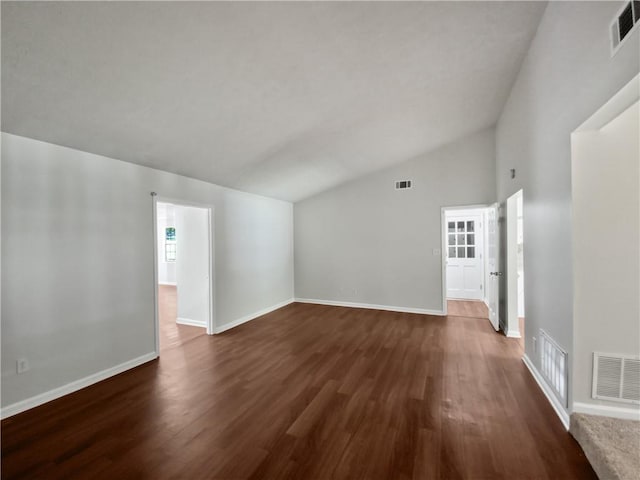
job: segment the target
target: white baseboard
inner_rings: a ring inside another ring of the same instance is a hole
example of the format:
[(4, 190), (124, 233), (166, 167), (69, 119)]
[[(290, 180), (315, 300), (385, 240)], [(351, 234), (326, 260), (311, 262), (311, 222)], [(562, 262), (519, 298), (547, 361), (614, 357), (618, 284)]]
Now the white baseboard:
[(175, 282), (160, 282), (157, 284), (161, 285), (172, 286), (177, 286), (177, 283)]
[(508, 330), (505, 334), (507, 337), (512, 338), (521, 338), (521, 335), (519, 331), (513, 330)]
[(54, 389), (4, 407), (0, 411), (0, 418), (4, 419), (69, 394), (89, 386), (143, 364), (148, 362), (157, 358), (157, 354), (154, 351), (123, 363), (88, 376)]
[(288, 305), (296, 301), (292, 298), (285, 301), (251, 314), (242, 317), (233, 321), (217, 327), (216, 328), (214, 333), (217, 334), (221, 333), (245, 323), (255, 319), (266, 314)]
[(177, 317), (176, 319), (176, 323), (183, 325), (199, 327), (205, 328), (208, 326), (207, 325), (206, 321), (200, 321), (182, 317)]
[(432, 315), (442, 316), (447, 315), (441, 310), (432, 310), (416, 308), (402, 307), (383, 305), (370, 304), (347, 302), (327, 300), (312, 299), (296, 298), (295, 301), (301, 303), (306, 303), (333, 306), (337, 306), (355, 308), (371, 309), (406, 313), (410, 313)]
[(573, 407), (573, 413), (580, 413), (624, 419), (640, 421), (640, 407), (635, 408), (614, 406), (593, 404), (578, 402), (574, 402)]
[(522, 359), (524, 363), (543, 392), (566, 429), (569, 430), (570, 421), (568, 413), (554, 394), (542, 376), (526, 354), (525, 354)]

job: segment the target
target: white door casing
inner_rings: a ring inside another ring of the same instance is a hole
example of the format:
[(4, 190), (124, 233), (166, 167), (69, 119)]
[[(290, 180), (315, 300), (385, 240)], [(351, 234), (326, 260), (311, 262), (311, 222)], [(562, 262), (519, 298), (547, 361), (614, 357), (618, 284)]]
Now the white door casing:
[(215, 291), (214, 287), (215, 279), (215, 254), (213, 229), (214, 223), (214, 209), (213, 205), (207, 204), (201, 204), (180, 199), (175, 199), (167, 197), (161, 197), (155, 192), (150, 192), (152, 201), (153, 248), (154, 262), (153, 274), (154, 294), (154, 322), (155, 350), (156, 356), (160, 356), (160, 337), (159, 333), (160, 329), (158, 305), (158, 300), (159, 296), (158, 291), (158, 258), (159, 252), (157, 239), (158, 235), (158, 220), (157, 216), (158, 208), (158, 203), (169, 203), (175, 205), (198, 207), (205, 209), (207, 212), (207, 233), (208, 251), (207, 260), (208, 272), (205, 277), (208, 281), (208, 299), (209, 311), (207, 316), (206, 331), (207, 335), (213, 335), (216, 331), (215, 308)]
[(499, 293), (500, 277), (502, 274), (499, 269), (499, 232), (499, 204), (496, 203), (487, 209), (487, 237), (488, 241), (487, 250), (487, 262), (489, 270), (489, 279), (487, 287), (487, 300), (489, 311), (489, 319), (495, 330), (499, 330)]
[(446, 271), (447, 281), (446, 290), (448, 298), (476, 300), (482, 300), (484, 296), (484, 283), (483, 236), (482, 213), (479, 209), (477, 212), (457, 212), (453, 210), (446, 213), (445, 229), (446, 251)]

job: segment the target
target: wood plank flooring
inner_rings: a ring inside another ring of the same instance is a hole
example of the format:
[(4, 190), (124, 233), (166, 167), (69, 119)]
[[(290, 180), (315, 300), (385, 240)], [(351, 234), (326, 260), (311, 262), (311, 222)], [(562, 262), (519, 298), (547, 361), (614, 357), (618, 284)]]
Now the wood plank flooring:
[(495, 333), (487, 321), (462, 317), (441, 317), (317, 305), (293, 304), (217, 336), (197, 335), (163, 349), (160, 359), (2, 422), (2, 478), (57, 479), (448, 479), (596, 479), (579, 446), (565, 430), (523, 364), (517, 342)]
[(456, 300), (447, 300), (447, 309), (449, 316), (464, 317), (469, 317), (487, 319), (489, 318), (488, 308), (484, 302), (480, 301)]
[(176, 323), (177, 311), (177, 287), (169, 285), (159, 285), (158, 290), (158, 309), (160, 329), (160, 346), (161, 356), (163, 351), (179, 346), (195, 337), (202, 335), (206, 335), (206, 329), (199, 327), (184, 325), (180, 325)]

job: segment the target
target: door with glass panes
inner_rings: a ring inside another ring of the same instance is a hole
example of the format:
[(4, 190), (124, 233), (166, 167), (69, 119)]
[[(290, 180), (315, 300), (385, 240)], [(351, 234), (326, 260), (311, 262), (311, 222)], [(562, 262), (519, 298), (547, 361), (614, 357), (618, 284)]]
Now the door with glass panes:
[(451, 211), (446, 214), (446, 246), (447, 262), (446, 266), (447, 272), (447, 297), (454, 299), (480, 300), (484, 298), (484, 279), (482, 214), (467, 214)]

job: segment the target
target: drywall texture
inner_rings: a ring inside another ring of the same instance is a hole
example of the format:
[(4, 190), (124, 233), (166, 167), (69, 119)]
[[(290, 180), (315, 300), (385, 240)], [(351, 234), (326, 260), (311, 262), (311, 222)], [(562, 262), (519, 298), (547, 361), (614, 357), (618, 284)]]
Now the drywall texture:
[[(221, 325), (290, 299), (293, 293), (292, 204), (231, 190), (203, 182), (42, 142), (2, 133), (2, 346), (2, 406), (8, 405), (154, 351), (154, 332), (152, 190), (165, 197), (212, 205), (214, 209), (216, 322)], [(30, 359), (31, 371), (16, 376), (15, 361), (22, 357)]]
[[(539, 358), (533, 347), (532, 337), (538, 337), (540, 327), (544, 329), (569, 353), (570, 369), (573, 363), (571, 213), (571, 167), (570, 134), (638, 72), (640, 59), (638, 29), (612, 59), (609, 40), (609, 24), (622, 3), (616, 2), (551, 2), (548, 6), (497, 126), (496, 146), (498, 199), (502, 202), (522, 187), (524, 196), (524, 258), (526, 317), (526, 353), (539, 369)], [(512, 180), (509, 175), (509, 168), (516, 168), (516, 178)], [(569, 406), (572, 397), (570, 376)]]
[(206, 327), (208, 322), (210, 309), (210, 295), (209, 272), (210, 268), (209, 229), (208, 211), (204, 208), (176, 206), (176, 221), (177, 255), (178, 261), (176, 267), (177, 289), (177, 313), (178, 321), (200, 324)]
[[(295, 289), (297, 298), (351, 302), (442, 311), (442, 265), (440, 252), (433, 254), (433, 249), (441, 249), (441, 207), (492, 203), (495, 198), (495, 172), (494, 131), (490, 129), (463, 139), (438, 150), (323, 193), (294, 205), (295, 259)], [(394, 181), (412, 179), (412, 189), (395, 191)]]
[(575, 134), (572, 143), (573, 234), (574, 282), (574, 402), (607, 404), (607, 402), (591, 399), (592, 355), (594, 351), (632, 355), (640, 355), (640, 139), (640, 109), (637, 103), (598, 131)]
[(251, 192), (296, 201), (441, 146), (460, 137), (495, 124), (544, 9), (544, 2), (155, 2), (2, 2), (2, 130), (128, 161)]

